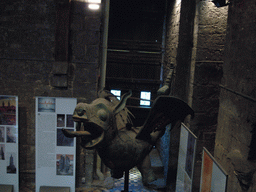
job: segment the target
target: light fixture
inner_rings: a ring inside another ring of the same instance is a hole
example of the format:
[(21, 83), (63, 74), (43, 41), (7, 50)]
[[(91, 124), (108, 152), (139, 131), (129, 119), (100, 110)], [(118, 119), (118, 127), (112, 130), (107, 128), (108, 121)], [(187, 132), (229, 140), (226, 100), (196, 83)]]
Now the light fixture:
[(221, 7), (226, 6), (230, 3), (225, 1), (227, 0), (213, 0), (212, 2), (214, 3), (216, 7)]
[(88, 8), (94, 10), (98, 10), (100, 8), (99, 4), (90, 4), (89, 3)]
[(84, 1), (88, 4), (88, 8), (94, 10), (98, 10), (100, 8), (101, 0), (86, 0)]

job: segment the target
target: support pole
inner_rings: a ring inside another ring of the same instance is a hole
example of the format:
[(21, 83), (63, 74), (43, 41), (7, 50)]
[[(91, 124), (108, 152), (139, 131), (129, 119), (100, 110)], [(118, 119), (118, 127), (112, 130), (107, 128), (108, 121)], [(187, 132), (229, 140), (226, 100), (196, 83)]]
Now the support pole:
[(101, 61), (100, 78), (100, 83), (99, 88), (100, 90), (104, 88), (105, 87), (106, 75), (107, 56), (107, 53), (108, 37), (109, 13), (110, 0), (105, 0), (104, 22), (103, 38), (102, 47), (102, 57)]
[(121, 192), (128, 192), (129, 188), (129, 170), (126, 170), (125, 173), (124, 186), (124, 190)]

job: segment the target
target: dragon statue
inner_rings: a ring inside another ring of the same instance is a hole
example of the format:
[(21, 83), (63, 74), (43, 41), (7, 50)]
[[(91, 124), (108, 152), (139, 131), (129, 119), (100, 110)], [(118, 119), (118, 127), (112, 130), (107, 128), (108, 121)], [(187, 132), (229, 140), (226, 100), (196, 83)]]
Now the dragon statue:
[(149, 114), (143, 126), (139, 127), (134, 127), (132, 123), (132, 114), (126, 107), (126, 101), (131, 96), (131, 92), (128, 92), (122, 96), (120, 100), (108, 91), (104, 90), (98, 93), (99, 98), (95, 99), (91, 104), (81, 103), (77, 104), (73, 116), (74, 121), (77, 122), (77, 131), (70, 131), (66, 129), (62, 130), (65, 136), (70, 137), (81, 137), (81, 144), (83, 148), (90, 149), (95, 148), (105, 165), (111, 169), (112, 177), (115, 178), (121, 178), (124, 172), (136, 166), (139, 170), (141, 172), (143, 184), (147, 185), (156, 180), (150, 161), (149, 154), (159, 138), (164, 134), (166, 125), (170, 124), (175, 125), (176, 122), (181, 121), (189, 114), (193, 116), (194, 114), (193, 110), (184, 102), (178, 98), (167, 96), (158, 96), (152, 106)]

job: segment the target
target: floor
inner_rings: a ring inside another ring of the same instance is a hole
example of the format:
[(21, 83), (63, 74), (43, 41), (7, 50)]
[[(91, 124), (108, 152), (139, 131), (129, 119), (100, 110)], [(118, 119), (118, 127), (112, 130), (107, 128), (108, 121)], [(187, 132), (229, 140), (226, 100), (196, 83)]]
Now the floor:
[[(162, 163), (157, 153), (153, 150), (150, 155), (151, 157), (151, 163), (158, 178), (157, 180), (152, 183), (150, 184), (152, 185), (145, 187), (142, 183), (142, 179), (141, 174), (136, 167), (130, 170), (129, 173), (129, 187), (128, 191), (131, 192), (158, 192), (165, 191), (165, 181), (163, 177), (163, 174)], [(95, 181), (92, 183), (92, 187), (90, 189), (76, 190), (78, 192), (120, 192), (124, 190), (124, 177), (123, 177), (119, 179), (113, 179), (112, 177), (108, 177), (103, 181)]]
[[(137, 168), (134, 168), (130, 170), (129, 175), (129, 191), (136, 192), (154, 192), (158, 191), (162, 188), (164, 187), (164, 179), (158, 179), (155, 183), (150, 186), (147, 187), (143, 186), (142, 182), (141, 175)], [(119, 179), (114, 182), (114, 189), (104, 190), (104, 192), (119, 192), (123, 190), (124, 190), (124, 177), (120, 179)]]

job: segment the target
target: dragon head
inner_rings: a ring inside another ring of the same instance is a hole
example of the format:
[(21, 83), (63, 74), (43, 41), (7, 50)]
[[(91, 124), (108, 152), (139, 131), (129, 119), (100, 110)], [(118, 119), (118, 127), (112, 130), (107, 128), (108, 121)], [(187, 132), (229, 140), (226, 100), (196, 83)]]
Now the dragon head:
[(65, 136), (70, 137), (81, 137), (82, 142), (81, 143), (82, 147), (87, 148), (91, 148), (95, 147), (103, 141), (103, 140), (108, 141), (112, 140), (114, 138), (117, 131), (116, 115), (126, 108), (125, 107), (127, 99), (131, 96), (131, 91), (123, 95), (120, 101), (115, 98), (117, 97), (106, 91), (104, 91), (99, 94), (99, 97), (90, 104), (85, 103), (81, 103), (77, 104), (73, 114), (73, 119), (77, 124), (77, 131), (70, 131), (66, 129), (62, 130)]

